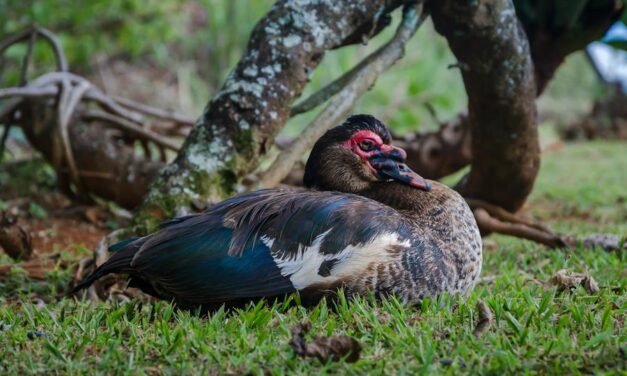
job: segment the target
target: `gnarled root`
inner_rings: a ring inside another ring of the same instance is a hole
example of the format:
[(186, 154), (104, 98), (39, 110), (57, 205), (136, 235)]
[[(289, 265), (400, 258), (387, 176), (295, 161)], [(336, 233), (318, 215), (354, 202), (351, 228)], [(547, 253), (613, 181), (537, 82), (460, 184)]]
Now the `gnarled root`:
[(547, 246), (551, 248), (571, 248), (575, 246), (575, 239), (571, 237), (555, 233), (546, 226), (542, 224), (536, 223), (511, 213), (500, 207), (481, 200), (471, 199), (466, 199), (473, 212), (482, 235), (486, 235), (493, 232), (508, 235), (533, 241)]

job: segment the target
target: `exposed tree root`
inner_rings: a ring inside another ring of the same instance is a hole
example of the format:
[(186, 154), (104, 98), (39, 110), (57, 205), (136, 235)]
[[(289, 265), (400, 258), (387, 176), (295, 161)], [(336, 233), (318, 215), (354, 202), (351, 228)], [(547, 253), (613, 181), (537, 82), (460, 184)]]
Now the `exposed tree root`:
[[(177, 151), (180, 143), (172, 140), (172, 136), (184, 136), (194, 122), (191, 118), (168, 111), (158, 109), (126, 99), (108, 96), (84, 78), (68, 72), (67, 63), (59, 42), (54, 35), (45, 29), (35, 26), (0, 40), (0, 59), (5, 50), (14, 44), (29, 39), (29, 47), (22, 66), (21, 86), (0, 89), (0, 97), (5, 103), (0, 110), (0, 124), (4, 125), (4, 131), (0, 139), (0, 156), (10, 128), (16, 125), (22, 127), (30, 142), (54, 167), (59, 178), (59, 186), (69, 197), (86, 199), (92, 193), (114, 201), (127, 208), (134, 208), (144, 196), (157, 171), (167, 160), (167, 151)], [(37, 36), (43, 37), (53, 49), (57, 62), (58, 72), (47, 73), (29, 82), (27, 76), (31, 48)], [(143, 146), (143, 155), (138, 154), (135, 150), (136, 141)], [(158, 152), (158, 159), (153, 158), (153, 148)], [(99, 110), (93, 109), (93, 105), (99, 106)]]
[(552, 248), (561, 248), (570, 246), (570, 242), (567, 237), (562, 236), (549, 232), (542, 231), (523, 223), (514, 223), (501, 220), (490, 215), (487, 211), (482, 208), (477, 208), (473, 210), (476, 220), (482, 234), (494, 232), (534, 241)]
[(493, 232), (512, 236), (533, 241), (547, 246), (551, 248), (572, 248), (575, 244), (575, 239), (571, 237), (555, 233), (546, 226), (542, 224), (534, 222), (511, 213), (500, 207), (481, 200), (471, 199), (465, 199), (473, 211), (473, 213), (483, 236)]

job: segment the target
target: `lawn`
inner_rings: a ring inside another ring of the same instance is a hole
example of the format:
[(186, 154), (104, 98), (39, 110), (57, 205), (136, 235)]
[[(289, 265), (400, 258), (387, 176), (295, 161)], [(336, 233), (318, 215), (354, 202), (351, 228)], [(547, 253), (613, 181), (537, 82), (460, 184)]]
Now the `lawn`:
[[(485, 239), (483, 278), (466, 302), (452, 295), (424, 301), (420, 307), (404, 308), (394, 298), (379, 303), (369, 299), (346, 301), (341, 299), (337, 305), (323, 303), (308, 309), (285, 302), (252, 305), (240, 310), (228, 311), (220, 310), (206, 317), (175, 309), (169, 303), (143, 301), (91, 303), (63, 297), (71, 276), (68, 268), (50, 273), (46, 282), (30, 281), (18, 267), (0, 282), (0, 372), (6, 374), (47, 373), (134, 373), (220, 374), (345, 373), (443, 373), (593, 373), (624, 374), (626, 367), (627, 335), (624, 324), (627, 302), (625, 298), (627, 275), (624, 252), (609, 252), (599, 249), (551, 250), (526, 241), (498, 236)], [(597, 142), (560, 145), (545, 153), (540, 176), (525, 212), (547, 222), (560, 231), (580, 235), (603, 232), (626, 235), (627, 228), (627, 146), (623, 143)], [(313, 335), (348, 335), (357, 339), (363, 348), (360, 359), (355, 364), (342, 361), (324, 363), (315, 358), (299, 358), (289, 345), (292, 328), (302, 322), (311, 322)], [(559, 269), (589, 273), (599, 284), (600, 292), (591, 294), (581, 287), (561, 293), (546, 283)], [(481, 337), (472, 335), (479, 315), (476, 306), (478, 300), (488, 303), (495, 321)], [(78, 251), (60, 250), (62, 259), (74, 264), (88, 250), (78, 247)], [(0, 263), (10, 262), (6, 256), (0, 256)]]

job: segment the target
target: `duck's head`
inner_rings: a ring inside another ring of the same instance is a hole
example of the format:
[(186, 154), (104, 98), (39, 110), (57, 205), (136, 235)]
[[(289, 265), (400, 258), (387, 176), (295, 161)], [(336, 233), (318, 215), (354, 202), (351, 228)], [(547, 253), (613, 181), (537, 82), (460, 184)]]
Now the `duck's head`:
[(431, 189), (430, 183), (409, 168), (405, 163), (406, 152), (402, 149), (392, 145), (390, 132), (382, 122), (370, 115), (353, 115), (342, 124), (326, 132), (316, 143), (313, 148), (306, 165), (304, 180), (305, 186), (324, 190), (333, 190), (352, 193), (359, 193), (381, 182), (394, 181), (419, 189), (427, 191)]

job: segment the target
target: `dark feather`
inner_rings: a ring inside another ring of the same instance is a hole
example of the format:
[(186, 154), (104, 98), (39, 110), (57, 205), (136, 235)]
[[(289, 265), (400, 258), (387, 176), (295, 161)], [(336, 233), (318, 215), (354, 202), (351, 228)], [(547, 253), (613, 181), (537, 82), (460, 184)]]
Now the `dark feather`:
[[(284, 294), (295, 290), (288, 277), (282, 275), (273, 257), (296, 258), (298, 250), (310, 245), (321, 234), (328, 232), (320, 248), (324, 253), (336, 253), (351, 245), (366, 243), (382, 232), (397, 232), (403, 230), (402, 219), (396, 211), (374, 201), (355, 195), (332, 192), (276, 189), (259, 191), (232, 198), (216, 205), (204, 212), (168, 221), (157, 233), (128, 243), (79, 287), (84, 287), (103, 275), (114, 272), (127, 273), (141, 281), (149, 281), (160, 296), (173, 298), (190, 303), (207, 303)], [(274, 240), (271, 250), (262, 240), (262, 236)]]

